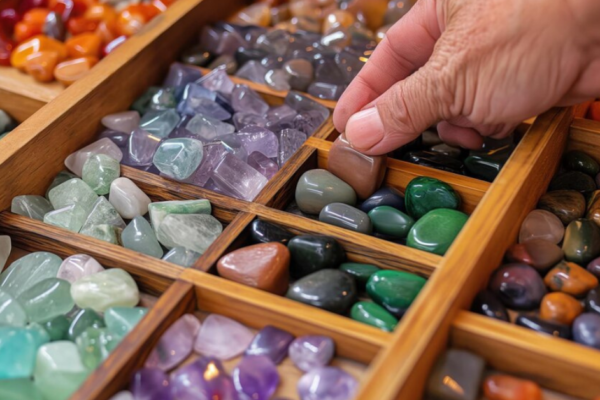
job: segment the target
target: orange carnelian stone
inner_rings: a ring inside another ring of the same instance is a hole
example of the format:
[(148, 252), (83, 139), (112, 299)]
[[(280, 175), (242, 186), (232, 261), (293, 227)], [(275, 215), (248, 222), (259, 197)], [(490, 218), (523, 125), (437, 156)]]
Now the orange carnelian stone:
[(599, 282), (595, 276), (584, 268), (572, 262), (567, 262), (565, 261), (558, 264), (548, 272), (544, 279), (545, 284), (553, 291), (558, 291), (572, 295), (576, 297), (585, 295), (589, 291), (597, 286)]
[(124, 9), (119, 15), (117, 21), (117, 29), (120, 35), (131, 36), (140, 31), (145, 24), (148, 20), (145, 15), (145, 12), (142, 11), (141, 7), (133, 7), (139, 5), (132, 5)]
[(50, 11), (48, 9), (40, 8), (33, 8), (27, 12), (23, 15), (22, 22), (37, 25), (43, 26), (45, 22), (46, 18)]
[(573, 322), (575, 318), (583, 312), (583, 308), (580, 302), (573, 297), (567, 294), (559, 292), (552, 293), (548, 293), (543, 297), (540, 308), (540, 318), (550, 321), (565, 324), (570, 326)]
[(22, 43), (13, 50), (11, 57), (11, 65), (16, 68), (23, 70), (28, 56), (32, 54), (44, 51), (55, 51), (58, 55), (59, 61), (66, 59), (68, 54), (66, 46), (61, 42), (42, 35), (38, 35)]
[(99, 24), (99, 21), (89, 20), (85, 18), (81, 17), (75, 17), (68, 20), (67, 24), (67, 28), (69, 32), (73, 35), (78, 35), (82, 33), (90, 32), (94, 32), (97, 28)]
[(65, 42), (70, 58), (78, 58), (88, 56), (95, 57), (99, 57), (102, 43), (101, 38), (97, 35), (93, 33), (82, 33), (84, 34), (77, 35), (70, 38)]
[(78, 15), (74, 9), (74, 5), (73, 0), (49, 0), (48, 5), (49, 10), (60, 14), (64, 22), (70, 18)]
[(114, 21), (106, 22), (108, 21), (101, 21), (98, 26), (95, 32), (96, 35), (99, 36), (103, 44), (105, 45), (109, 43), (118, 37), (117, 23)]
[(55, 78), (62, 83), (67, 86), (84, 77), (98, 61), (98, 59), (94, 57), (83, 57), (81, 58), (73, 59), (61, 63), (56, 66), (54, 73)]
[(15, 25), (13, 36), (14, 35), (15, 42), (20, 43), (42, 33), (42, 26), (30, 24), (24, 22), (20, 22)]
[(117, 13), (114, 8), (106, 4), (94, 4), (89, 7), (83, 16), (85, 18), (89, 20), (110, 22), (111, 21), (115, 21), (117, 18)]
[(25, 71), (39, 81), (44, 82), (49, 82), (54, 80), (54, 70), (59, 61), (59, 56), (57, 52), (53, 51), (41, 51), (43, 52), (34, 53), (26, 58), (25, 67)]
[(592, 103), (588, 113), (589, 118), (594, 119), (592, 120), (600, 121), (600, 101), (596, 101)]
[(484, 394), (488, 400), (542, 400), (542, 393), (540, 387), (535, 383), (531, 381), (516, 378), (506, 375), (492, 375), (485, 379), (483, 386)]

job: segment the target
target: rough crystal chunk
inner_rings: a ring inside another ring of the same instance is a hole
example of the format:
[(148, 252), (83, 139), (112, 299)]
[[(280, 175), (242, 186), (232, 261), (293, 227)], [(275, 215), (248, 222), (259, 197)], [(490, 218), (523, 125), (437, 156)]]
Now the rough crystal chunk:
[(268, 179), (270, 179), (278, 172), (279, 168), (278, 164), (274, 161), (266, 156), (262, 152), (255, 151), (250, 154), (247, 161), (249, 166), (255, 169)]
[(269, 158), (273, 158), (277, 157), (279, 148), (279, 141), (274, 133), (267, 129), (256, 126), (247, 126), (238, 132), (238, 136), (241, 140), (246, 150), (247, 154), (250, 154), (254, 152), (260, 152)]
[(96, 154), (87, 159), (83, 167), (82, 174), (82, 180), (86, 183), (99, 195), (104, 195), (109, 193), (111, 183), (120, 176), (120, 166), (118, 161), (109, 156), (102, 154)]
[(134, 130), (129, 138), (128, 149), (128, 153), (125, 160), (123, 158), (123, 164), (133, 166), (147, 166), (151, 165), (154, 154), (162, 139), (140, 128), (138, 128)]
[(230, 154), (227, 154), (214, 170), (212, 176), (214, 183), (225, 193), (231, 196), (245, 200), (252, 201), (260, 192), (267, 183), (267, 178), (241, 160)]
[(207, 357), (214, 357), (223, 360), (228, 360), (238, 356), (246, 350), (252, 341), (255, 335), (245, 326), (229, 318), (216, 314), (211, 314), (204, 320), (197, 337), (194, 346), (195, 351)]
[(203, 156), (203, 146), (201, 141), (187, 138), (179, 138), (177, 139), (169, 139), (162, 142), (158, 148), (154, 155), (153, 162), (160, 172), (168, 176), (179, 180), (183, 180), (189, 178), (194, 173), (201, 163)]
[(98, 312), (103, 312), (110, 307), (121, 306), (125, 306), (134, 307), (139, 301), (139, 293), (137, 285), (131, 276), (125, 271), (121, 269), (110, 269), (105, 271), (82, 278), (71, 285), (71, 295), (77, 306), (81, 308), (91, 308)]
[(158, 233), (161, 224), (165, 217), (170, 214), (211, 214), (211, 205), (209, 201), (205, 199), (199, 199), (197, 200), (169, 201), (152, 203), (148, 206), (151, 223), (156, 233)]
[(281, 168), (292, 156), (303, 144), (306, 140), (306, 134), (298, 130), (294, 129), (285, 129), (280, 132), (279, 138), (280, 140), (280, 145), (278, 157), (278, 161)]
[(26, 290), (47, 278), (55, 278), (62, 262), (60, 258), (52, 253), (44, 252), (34, 252), (23, 257), (12, 263), (0, 276), (0, 289), (14, 297), (16, 297)]
[(123, 231), (121, 236), (121, 240), (124, 247), (153, 257), (160, 258), (163, 256), (163, 251), (149, 222), (142, 217), (138, 216), (133, 219)]
[(46, 214), (54, 209), (48, 200), (41, 196), (31, 195), (23, 195), (14, 197), (11, 204), (11, 212), (17, 214), (39, 220), (43, 220), (45, 214)]
[(96, 154), (104, 154), (113, 158), (120, 162), (123, 158), (123, 154), (117, 145), (111, 140), (107, 138), (103, 138), (69, 155), (65, 160), (65, 166), (76, 175), (80, 177), (82, 176), (83, 167), (88, 158)]
[(179, 214), (169, 214), (161, 221), (157, 236), (161, 244), (170, 249), (174, 247), (181, 246), (201, 254), (205, 252), (206, 250), (222, 232), (222, 224), (216, 219), (210, 215), (198, 214), (191, 214), (187, 215)]
[(201, 255), (195, 251), (189, 250), (184, 247), (175, 247), (168, 252), (162, 259), (162, 260), (187, 268), (192, 267)]
[(68, 312), (73, 308), (74, 303), (70, 293), (70, 289), (71, 285), (66, 281), (55, 278), (47, 278), (35, 284), (17, 296), (16, 299), (23, 307), (30, 322), (43, 322)]
[(192, 351), (193, 344), (197, 334), (201, 326), (200, 321), (194, 316), (190, 314), (186, 314), (177, 320), (163, 335), (154, 349), (146, 360), (145, 367), (150, 368), (156, 368), (167, 371), (176, 366), (186, 358)]
[(123, 218), (128, 219), (132, 219), (137, 216), (145, 215), (148, 211), (148, 207), (151, 202), (150, 198), (132, 181), (124, 176), (113, 181), (110, 188), (109, 201), (120, 215)]
[(88, 215), (88, 210), (79, 205), (75, 204), (57, 210), (48, 212), (44, 217), (43, 221), (48, 224), (66, 229), (75, 232), (79, 232), (85, 221)]

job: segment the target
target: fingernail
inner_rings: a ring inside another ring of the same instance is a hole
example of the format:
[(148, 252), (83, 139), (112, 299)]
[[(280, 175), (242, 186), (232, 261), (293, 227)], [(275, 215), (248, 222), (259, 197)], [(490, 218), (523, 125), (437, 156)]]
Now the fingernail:
[(351, 146), (357, 149), (369, 149), (381, 141), (384, 137), (384, 130), (383, 123), (376, 107), (372, 107), (372, 108), (358, 112), (351, 117), (348, 122), (346, 128), (345, 135)]

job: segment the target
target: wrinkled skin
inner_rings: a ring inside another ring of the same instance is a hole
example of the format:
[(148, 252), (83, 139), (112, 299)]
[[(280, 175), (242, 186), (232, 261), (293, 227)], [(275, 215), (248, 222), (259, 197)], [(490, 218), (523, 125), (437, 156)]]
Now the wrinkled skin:
[(428, 127), (437, 123), (440, 136), (447, 143), (475, 149), (481, 147), (483, 135), (501, 139), (508, 135), (519, 122), (543, 112), (555, 105), (572, 105), (600, 95), (600, 14), (600, 1), (594, 0), (419, 0), (409, 13), (391, 28), (363, 69), (342, 96), (334, 113), (334, 122), (337, 129), (345, 133), (353, 147), (369, 155), (377, 155), (389, 152), (412, 140)]

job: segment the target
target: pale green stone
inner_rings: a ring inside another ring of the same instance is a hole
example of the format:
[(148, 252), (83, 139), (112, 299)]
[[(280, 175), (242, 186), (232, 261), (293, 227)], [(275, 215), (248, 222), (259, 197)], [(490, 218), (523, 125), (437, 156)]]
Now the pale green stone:
[(71, 322), (66, 316), (62, 315), (45, 322), (43, 326), (48, 333), (51, 341), (63, 340), (67, 338), (69, 329)]
[(163, 258), (163, 260), (186, 268), (192, 267), (201, 255), (195, 251), (189, 250), (183, 247), (175, 247), (168, 252)]
[(51, 341), (49, 333), (45, 330), (43, 326), (36, 322), (33, 322), (26, 326), (26, 328), (33, 336), (36, 343), (38, 347)]
[(150, 111), (144, 114), (140, 121), (140, 127), (144, 130), (160, 138), (166, 138), (177, 125), (181, 119), (178, 113), (173, 109), (169, 109), (165, 111)]
[(123, 337), (132, 330), (147, 313), (148, 309), (144, 307), (111, 307), (105, 311), (104, 320), (107, 328), (116, 335), (120, 337)]
[(163, 255), (163, 251), (149, 222), (142, 217), (138, 216), (133, 219), (123, 231), (121, 236), (121, 240), (124, 247), (156, 258), (161, 258)]
[(156, 233), (158, 233), (162, 220), (169, 214), (211, 214), (211, 205), (209, 201), (205, 199), (200, 199), (198, 200), (172, 201), (159, 202), (151, 203), (148, 207), (151, 223)]
[(91, 156), (85, 163), (82, 172), (82, 180), (86, 183), (99, 195), (104, 195), (109, 193), (111, 183), (120, 176), (120, 165), (118, 161), (111, 157), (104, 154), (97, 154)]
[(49, 198), (49, 192), (55, 187), (67, 181), (78, 177), (74, 174), (68, 171), (64, 170), (63, 170), (56, 176), (51, 184), (48, 188), (45, 195), (46, 198)]
[(79, 232), (83, 225), (88, 215), (88, 211), (77, 203), (48, 213), (44, 216), (43, 221), (48, 224), (69, 230), (73, 232)]
[(102, 312), (111, 307), (119, 306), (132, 307), (138, 304), (139, 300), (139, 291), (136, 283), (131, 276), (124, 270), (115, 268), (103, 271), (80, 279), (71, 285), (71, 295), (77, 306), (81, 308), (90, 308), (98, 312)]
[(73, 307), (74, 303), (70, 293), (70, 283), (64, 280), (56, 278), (48, 278), (37, 283), (23, 292), (15, 299), (24, 306), (23, 307), (27, 314), (29, 321), (36, 322), (40, 322), (47, 321), (58, 316), (69, 312)]
[(94, 226), (101, 225), (110, 225), (122, 229), (124, 229), (126, 225), (122, 218), (114, 207), (105, 197), (102, 196), (97, 198), (82, 228), (82, 231)]
[(78, 178), (74, 178), (63, 183), (50, 190), (48, 197), (54, 209), (60, 209), (76, 203), (88, 211), (91, 210), (98, 196), (84, 181)]
[(11, 205), (11, 212), (20, 215), (39, 220), (43, 220), (45, 214), (53, 210), (52, 206), (48, 200), (41, 196), (32, 195), (14, 196)]
[(67, 339), (71, 341), (75, 341), (77, 337), (87, 329), (90, 328), (103, 328), (105, 324), (102, 316), (101, 316), (92, 309), (82, 309), (75, 315), (68, 329), (67, 334)]
[(121, 230), (117, 227), (110, 225), (102, 224), (100, 225), (94, 225), (82, 228), (80, 232), (82, 234), (88, 236), (110, 243), (119, 245), (119, 238)]
[(165, 217), (161, 224), (157, 237), (161, 244), (170, 249), (176, 247), (184, 247), (201, 254), (212, 244), (221, 233), (223, 228), (221, 223), (217, 219), (210, 215), (202, 214), (191, 214), (187, 215), (175, 214), (170, 214)]
[(25, 378), (30, 377), (34, 369), (36, 352), (39, 346), (35, 334), (25, 328), (13, 327), (0, 327), (0, 382), (4, 379)]
[(106, 328), (98, 328), (90, 327), (78, 336), (75, 342), (79, 351), (83, 364), (88, 368), (92, 370), (99, 366), (108, 356), (113, 349), (117, 346), (120, 341), (117, 337)]
[(25, 311), (21, 304), (14, 298), (9, 294), (0, 289), (0, 326), (6, 325), (10, 326), (21, 327), (25, 326), (27, 322), (27, 316)]
[(67, 400), (79, 387), (85, 380), (90, 372), (83, 364), (76, 345), (68, 341), (57, 341), (41, 346), (37, 354), (34, 375), (34, 381), (39, 390), (43, 393), (46, 400)]
[(153, 158), (153, 163), (161, 173), (178, 180), (184, 180), (190, 177), (198, 168), (203, 158), (203, 143), (199, 140), (188, 138), (177, 138), (175, 139), (169, 139), (162, 142), (156, 151)]
[(51, 253), (45, 252), (36, 252), (27, 255), (13, 262), (0, 276), (0, 289), (13, 296), (16, 297), (29, 288), (41, 281), (47, 278), (53, 278), (57, 276), (57, 273), (62, 261), (59, 257)]
[(32, 380), (28, 378), (21, 378), (19, 379), (14, 379), (0, 380), (0, 399), (7, 400), (44, 400), (44, 399), (41, 393), (34, 384)]

